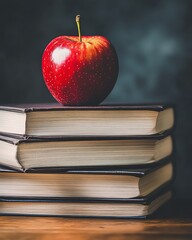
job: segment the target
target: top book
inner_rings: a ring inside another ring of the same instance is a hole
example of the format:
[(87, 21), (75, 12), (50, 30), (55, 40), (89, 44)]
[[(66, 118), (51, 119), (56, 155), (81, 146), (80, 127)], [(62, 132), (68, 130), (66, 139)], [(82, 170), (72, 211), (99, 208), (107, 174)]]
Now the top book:
[(163, 105), (110, 105), (88, 106), (62, 106), (58, 104), (36, 104), (30, 105), (24, 104), (26, 105), (10, 105), (0, 106), (0, 132), (2, 133), (27, 135), (36, 137), (39, 136), (72, 136), (128, 136), (141, 135), (152, 135), (171, 129), (174, 123), (174, 115), (172, 107)]

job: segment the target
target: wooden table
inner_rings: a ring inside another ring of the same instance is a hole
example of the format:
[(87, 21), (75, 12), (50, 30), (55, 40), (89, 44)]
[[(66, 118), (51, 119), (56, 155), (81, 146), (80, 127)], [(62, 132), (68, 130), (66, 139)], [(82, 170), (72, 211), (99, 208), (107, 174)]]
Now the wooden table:
[(48, 239), (55, 240), (62, 239), (85, 240), (100, 240), (104, 239), (109, 240), (123, 240), (127, 239), (136, 240), (155, 239), (153, 240), (166, 239), (176, 240), (179, 239), (192, 239), (192, 211), (191, 200), (177, 200), (172, 201), (149, 219), (145, 220), (112, 219), (87, 219), (52, 217), (30, 217), (0, 216), (0, 239), (6, 239), (4, 240), (12, 239), (17, 240), (21, 239), (25, 240)]

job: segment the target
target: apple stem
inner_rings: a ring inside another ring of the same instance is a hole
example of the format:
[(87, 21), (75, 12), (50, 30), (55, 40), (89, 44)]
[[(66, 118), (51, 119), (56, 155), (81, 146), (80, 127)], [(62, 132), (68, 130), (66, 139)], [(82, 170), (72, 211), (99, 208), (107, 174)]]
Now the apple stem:
[(77, 27), (78, 31), (79, 41), (82, 42), (82, 39), (80, 25), (80, 15), (77, 15), (76, 18)]

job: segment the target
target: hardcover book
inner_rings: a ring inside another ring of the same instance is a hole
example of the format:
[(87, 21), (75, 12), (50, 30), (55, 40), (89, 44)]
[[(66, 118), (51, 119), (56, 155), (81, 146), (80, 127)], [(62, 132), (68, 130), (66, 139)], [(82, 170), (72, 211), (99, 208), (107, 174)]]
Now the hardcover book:
[(146, 197), (144, 198), (141, 197), (122, 200), (122, 199), (111, 200), (77, 199), (79, 200), (69, 199), (33, 199), (11, 198), (0, 198), (0, 215), (18, 215), (41, 216), (56, 216), (79, 217), (100, 217), (127, 218), (145, 218), (156, 211), (158, 209), (171, 198), (172, 194), (167, 188), (162, 191), (154, 192)]
[(89, 138), (85, 137), (77, 138), (62, 137), (54, 138), (34, 138), (14, 136), (6, 136), (0, 135), (0, 164), (6, 165), (24, 171), (34, 168), (66, 167), (102, 166), (114, 166), (135, 165), (148, 164), (157, 162), (171, 155), (173, 149), (171, 136), (168, 134), (158, 134), (160, 135), (129, 137), (115, 137)]
[(48, 172), (38, 171), (40, 172), (27, 173), (17, 172), (13, 170), (1, 167), (0, 172), (0, 197), (31, 198), (67, 198), (106, 199), (123, 199), (146, 196), (172, 180), (173, 174), (173, 169), (172, 162), (168, 161), (163, 162), (163, 163), (146, 168), (128, 168), (124, 167), (108, 168), (70, 169), (58, 169), (54, 172), (54, 168)]
[(38, 105), (24, 105), (0, 106), (0, 132), (36, 136), (56, 136), (60, 135), (67, 136), (119, 136), (142, 135), (150, 135), (160, 133), (173, 127), (174, 119), (173, 108), (169, 106), (159, 105), (110, 105), (72, 107), (62, 106), (58, 104), (40, 104)]

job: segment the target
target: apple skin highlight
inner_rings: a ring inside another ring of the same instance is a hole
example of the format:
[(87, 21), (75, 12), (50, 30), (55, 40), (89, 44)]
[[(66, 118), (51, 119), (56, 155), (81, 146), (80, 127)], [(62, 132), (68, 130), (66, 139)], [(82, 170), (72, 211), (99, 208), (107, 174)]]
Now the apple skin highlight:
[(102, 102), (106, 98), (113, 88), (117, 80), (119, 68), (117, 55), (115, 50), (109, 40), (102, 36), (82, 36), (81, 39), (77, 36), (61, 36), (52, 40), (47, 46), (43, 54), (42, 61), (42, 69), (44, 80), (50, 92), (57, 101), (63, 105), (69, 105), (73, 106), (84, 105), (96, 105)]

